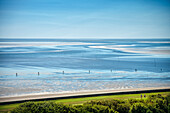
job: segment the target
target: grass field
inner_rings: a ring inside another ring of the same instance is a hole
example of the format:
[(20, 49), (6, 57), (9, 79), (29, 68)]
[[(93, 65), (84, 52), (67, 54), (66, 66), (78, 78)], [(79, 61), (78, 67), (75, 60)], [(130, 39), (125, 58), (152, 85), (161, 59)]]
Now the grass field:
[[(168, 95), (169, 93), (170, 95), (170, 92), (157, 92), (155, 93), (148, 93), (134, 94), (127, 94), (117, 95), (101, 96), (90, 97), (78, 98), (63, 99), (53, 100), (48, 100), (51, 101), (58, 103), (71, 104), (83, 104), (85, 102), (93, 100), (103, 100), (118, 99), (128, 99), (133, 98), (140, 99), (141, 94), (143, 95), (145, 94), (147, 99), (147, 96), (155, 94), (160, 94), (164, 96)], [(10, 110), (13, 109), (21, 104), (22, 103), (15, 103), (17, 104), (2, 105), (0, 105), (0, 112), (5, 112)], [(38, 102), (43, 102), (41, 101), (35, 101)]]

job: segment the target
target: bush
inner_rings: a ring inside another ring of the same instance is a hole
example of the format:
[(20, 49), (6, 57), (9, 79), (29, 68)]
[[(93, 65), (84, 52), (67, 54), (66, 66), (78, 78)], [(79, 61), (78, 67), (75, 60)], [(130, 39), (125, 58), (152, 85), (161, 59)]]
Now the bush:
[(76, 110), (74, 107), (66, 105), (61, 104), (57, 104), (53, 102), (43, 102), (39, 103), (31, 102), (27, 102), (23, 104), (22, 104), (18, 107), (11, 111), (11, 113), (73, 113), (77, 112), (77, 108)]
[(99, 105), (92, 105), (88, 104), (90, 105), (84, 105), (81, 110), (81, 113), (116, 113), (116, 111), (113, 111), (115, 110), (108, 108), (110, 107)]
[(143, 104), (139, 103), (136, 103), (132, 105), (130, 109), (130, 113), (146, 113), (147, 111), (151, 111)]
[(158, 95), (149, 95), (149, 99), (153, 100), (158, 98), (163, 99), (165, 98), (160, 94), (156, 94)]
[(112, 109), (118, 108), (116, 107), (120, 104), (124, 104), (127, 102), (123, 100), (119, 100), (113, 99), (114, 100), (110, 100), (96, 101), (91, 101), (83, 104), (86, 105), (86, 104), (99, 105), (108, 106), (110, 108), (114, 108)]
[(130, 107), (131, 105), (127, 103), (128, 104), (119, 104), (115, 110), (119, 112), (120, 113), (128, 113), (130, 109)]

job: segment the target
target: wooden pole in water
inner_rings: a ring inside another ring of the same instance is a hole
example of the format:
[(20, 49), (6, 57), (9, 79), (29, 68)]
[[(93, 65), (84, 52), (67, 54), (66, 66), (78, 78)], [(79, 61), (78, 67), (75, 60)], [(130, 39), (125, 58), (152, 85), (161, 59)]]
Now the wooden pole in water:
[(156, 68), (156, 59), (154, 57), (154, 65)]
[(18, 76), (17, 72), (16, 74), (16, 78)]
[(39, 71), (38, 73), (38, 77), (40, 75)]
[(111, 71), (112, 73), (112, 70)]
[(89, 69), (89, 73), (90, 75), (90, 71)]
[(64, 70), (63, 73), (64, 75)]

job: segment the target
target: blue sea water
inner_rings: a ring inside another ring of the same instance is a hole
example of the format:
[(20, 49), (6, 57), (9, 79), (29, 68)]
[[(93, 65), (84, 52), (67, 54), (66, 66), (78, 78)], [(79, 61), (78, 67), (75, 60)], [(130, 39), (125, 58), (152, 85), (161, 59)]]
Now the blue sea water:
[(119, 89), (137, 88), (154, 87), (170, 87), (170, 39), (0, 39), (0, 96), (10, 96), (31, 94), (48, 93), (56, 93), (82, 91), (96, 90)]

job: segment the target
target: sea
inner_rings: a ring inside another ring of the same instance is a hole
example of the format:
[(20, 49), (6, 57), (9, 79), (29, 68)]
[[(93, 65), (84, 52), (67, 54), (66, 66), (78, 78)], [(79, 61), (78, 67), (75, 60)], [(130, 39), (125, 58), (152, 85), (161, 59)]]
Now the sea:
[(25, 95), (40, 94), (62, 93), (69, 92), (97, 91), (102, 90), (133, 89), (134, 88), (163, 87), (170, 87), (170, 39), (92, 39), (24, 39), (13, 39), (1, 38), (0, 41), (0, 97), (8, 97)]

